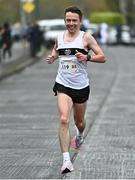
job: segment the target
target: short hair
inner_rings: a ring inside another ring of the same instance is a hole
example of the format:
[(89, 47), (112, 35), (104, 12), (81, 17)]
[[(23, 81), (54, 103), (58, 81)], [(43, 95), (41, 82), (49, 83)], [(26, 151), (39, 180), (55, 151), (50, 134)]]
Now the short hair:
[(80, 22), (82, 20), (83, 14), (81, 10), (77, 7), (75, 6), (69, 6), (69, 7), (65, 9), (64, 15), (66, 15), (67, 12), (70, 12), (78, 14), (79, 16)]

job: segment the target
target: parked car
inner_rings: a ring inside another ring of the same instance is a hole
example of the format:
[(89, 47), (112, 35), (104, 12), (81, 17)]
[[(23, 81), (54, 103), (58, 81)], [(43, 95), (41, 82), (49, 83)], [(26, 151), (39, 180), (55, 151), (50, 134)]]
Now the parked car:
[(134, 47), (135, 43), (135, 26), (132, 26), (131, 31), (132, 44)]
[[(123, 26), (115, 27), (109, 27), (108, 34), (108, 39), (107, 43), (110, 45), (111, 44), (121, 44), (130, 45), (132, 44), (131, 31), (130, 26), (126, 25), (121, 25)], [(120, 36), (119, 34), (120, 32)]]
[(131, 32), (131, 28), (128, 26), (127, 25), (123, 25), (121, 31), (122, 29), (121, 38), (121, 42), (124, 44), (130, 45), (132, 43)]
[(52, 20), (46, 19), (48, 20), (39, 20), (37, 23), (42, 31), (46, 31), (46, 30), (49, 25), (49, 23), (50, 25)]
[(59, 34), (65, 31), (66, 29), (65, 24), (63, 19), (52, 19), (50, 20), (46, 20), (38, 22), (39, 25), (42, 30), (44, 30), (44, 34), (43, 35), (45, 42), (47, 48), (49, 48), (53, 46), (56, 38), (58, 35)]
[(98, 38), (99, 26), (98, 24), (90, 23), (87, 27), (87, 32), (88, 32), (93, 36), (96, 38)]
[(108, 32), (108, 37), (107, 44), (111, 45), (116, 44), (117, 44), (117, 31), (115, 27), (109, 27)]

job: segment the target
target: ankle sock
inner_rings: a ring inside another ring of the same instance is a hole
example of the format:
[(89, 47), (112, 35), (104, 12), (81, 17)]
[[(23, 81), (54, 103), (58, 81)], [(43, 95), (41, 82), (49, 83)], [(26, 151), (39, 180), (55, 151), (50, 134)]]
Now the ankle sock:
[(75, 127), (77, 134), (77, 136), (84, 136), (84, 132), (79, 132), (79, 131), (76, 125)]
[(67, 161), (71, 161), (70, 158), (69, 152), (64, 152), (63, 155), (63, 163)]

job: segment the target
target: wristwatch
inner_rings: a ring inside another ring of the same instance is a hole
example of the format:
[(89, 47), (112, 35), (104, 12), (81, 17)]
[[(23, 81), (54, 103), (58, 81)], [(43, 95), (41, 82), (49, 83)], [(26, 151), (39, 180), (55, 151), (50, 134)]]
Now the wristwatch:
[(91, 55), (89, 53), (87, 56), (87, 61), (90, 61), (91, 59)]

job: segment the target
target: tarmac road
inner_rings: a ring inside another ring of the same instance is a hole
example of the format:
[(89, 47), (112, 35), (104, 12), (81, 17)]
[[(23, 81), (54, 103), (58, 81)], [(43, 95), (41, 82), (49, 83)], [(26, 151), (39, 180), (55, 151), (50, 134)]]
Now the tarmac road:
[[(86, 114), (86, 121), (87, 125), (85, 133), (85, 141), (82, 147), (78, 152), (71, 149), (71, 152), (75, 170), (71, 173), (64, 176), (59, 175), (62, 161), (59, 145), (57, 131), (58, 133), (58, 125), (57, 102), (51, 88), (53, 86), (55, 78), (57, 66), (57, 62), (52, 65), (48, 65), (45, 61), (40, 61), (32, 66), (27, 67), (26, 69), (18, 74), (15, 74), (5, 79), (0, 82), (0, 178), (3, 179), (73, 179), (135, 179), (135, 123), (134, 119), (135, 115), (135, 74), (134, 47), (118, 46), (113, 47), (105, 47), (104, 51), (107, 56), (107, 62), (104, 64), (89, 63), (89, 72), (91, 79), (91, 95)], [(73, 136), (75, 134), (73, 119), (71, 119), (71, 132)]]
[[(108, 66), (112, 62), (113, 66), (104, 70), (102, 74), (103, 78), (99, 75), (98, 82), (104, 84), (101, 89), (101, 85), (97, 83), (97, 80), (93, 78), (93, 79), (97, 84), (93, 88), (94, 91), (93, 98), (98, 101), (104, 92), (108, 89), (109, 91), (105, 96), (104, 100), (101, 104), (101, 108), (97, 108), (98, 112), (94, 119), (94, 123), (87, 136), (82, 150), (79, 152), (74, 164), (76, 170), (65, 178), (72, 179), (76, 177), (82, 179), (135, 179), (135, 115), (135, 73), (134, 48), (125, 47), (106, 48), (106, 52), (108, 56)], [(111, 79), (107, 77), (113, 74), (112, 79), (111, 88), (107, 88), (107, 84)], [(99, 104), (99, 101), (94, 104)], [(106, 73), (106, 79), (104, 78)], [(92, 102), (91, 105), (92, 108)]]

